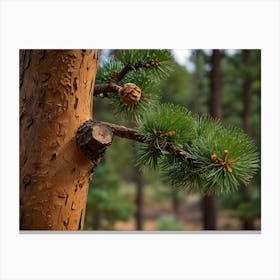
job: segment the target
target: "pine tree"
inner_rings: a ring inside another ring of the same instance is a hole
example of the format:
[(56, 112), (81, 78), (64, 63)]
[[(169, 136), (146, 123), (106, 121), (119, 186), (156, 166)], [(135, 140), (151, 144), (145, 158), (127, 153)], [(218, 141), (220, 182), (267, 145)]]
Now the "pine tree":
[[(99, 67), (95, 78), (98, 50), (21, 50), (20, 55), (20, 162), (20, 211), (20, 229), (63, 230), (79, 230), (83, 228), (88, 187), (92, 173), (101, 160), (108, 147), (116, 136), (137, 141), (137, 165), (158, 168), (163, 177), (167, 178), (177, 190), (184, 189), (189, 192), (199, 192), (204, 195), (236, 191), (239, 185), (247, 184), (258, 169), (259, 156), (256, 147), (250, 138), (245, 135), (243, 131), (233, 127), (224, 127), (217, 121), (207, 116), (197, 116), (177, 104), (160, 104), (159, 82), (170, 74), (172, 70), (171, 53), (166, 50), (131, 50), (119, 51), (118, 58), (111, 59)], [(116, 115), (120, 114), (135, 121), (138, 126), (134, 129), (90, 118), (92, 93), (94, 97), (108, 98)]]

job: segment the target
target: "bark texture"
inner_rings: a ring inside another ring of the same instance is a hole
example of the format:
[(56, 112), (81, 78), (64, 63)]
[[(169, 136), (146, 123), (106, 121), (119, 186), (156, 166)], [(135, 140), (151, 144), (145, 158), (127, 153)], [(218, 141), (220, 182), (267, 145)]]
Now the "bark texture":
[(88, 184), (91, 179), (93, 164), (90, 160), (86, 158), (77, 145), (75, 136), (78, 128), (87, 120), (91, 118), (91, 106), (98, 56), (98, 50), (20, 50), (20, 57), (20, 229), (25, 230), (81, 230), (83, 226), (88, 188)]

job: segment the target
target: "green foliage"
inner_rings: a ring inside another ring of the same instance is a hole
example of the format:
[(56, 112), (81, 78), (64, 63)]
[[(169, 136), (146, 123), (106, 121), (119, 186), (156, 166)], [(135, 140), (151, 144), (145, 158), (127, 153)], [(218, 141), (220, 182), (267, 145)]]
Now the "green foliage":
[(237, 211), (237, 216), (238, 216), (240, 220), (244, 221), (257, 218), (260, 218), (261, 215), (260, 210), (261, 210), (260, 203), (260, 197), (258, 200), (252, 199), (251, 199), (247, 202), (241, 202), (236, 209)]
[(221, 208), (226, 209), (233, 209), (237, 211), (237, 215), (239, 219), (243, 221), (258, 218), (262, 217), (261, 216), (261, 199), (260, 186), (256, 185), (252, 185), (250, 189), (250, 196), (245, 197), (245, 196), (244, 192), (237, 192), (233, 194), (229, 195), (225, 195), (221, 197), (220, 204)]
[[(166, 50), (122, 50), (118, 60), (114, 58), (107, 61), (99, 70), (96, 81), (105, 83), (114, 79), (125, 69), (130, 70), (117, 81), (120, 86), (128, 82), (134, 83), (142, 89), (142, 95), (140, 101), (130, 106), (123, 103), (116, 93), (109, 96), (114, 108), (123, 115), (132, 117), (137, 120), (138, 132), (146, 137), (148, 143), (138, 144), (136, 163), (154, 168), (159, 166), (162, 175), (169, 180), (176, 189), (184, 189), (189, 192), (199, 192), (203, 194), (219, 194), (235, 191), (240, 184), (247, 184), (258, 169), (259, 156), (252, 140), (241, 130), (230, 126), (223, 127), (220, 123), (206, 116), (192, 116), (183, 106), (167, 104), (159, 105), (159, 85), (160, 79), (166, 79), (170, 75), (172, 66), (174, 66), (170, 52)], [(237, 67), (233, 67), (230, 60), (224, 60), (222, 67), (227, 67), (228, 71), (232, 76), (228, 81), (230, 86), (226, 86), (221, 90), (228, 93), (226, 100), (239, 112), (243, 104), (233, 102), (236, 98), (235, 94), (240, 94), (240, 88), (242, 84), (242, 78), (236, 72)], [(193, 74), (197, 83), (195, 87), (198, 95), (199, 89), (206, 90), (205, 79), (202, 84), (199, 79), (207, 72), (207, 55), (200, 51), (194, 61), (201, 69)], [(175, 154), (169, 153), (164, 148), (170, 144), (186, 152), (187, 156), (184, 160)], [(255, 75), (253, 69), (242, 69), (242, 75)], [(234, 124), (241, 124), (240, 118), (235, 117)], [(241, 54), (236, 53), (238, 60), (242, 61)], [(231, 111), (224, 111), (230, 116)], [(259, 89), (256, 83), (256, 91)], [(183, 85), (185, 80), (181, 79)], [(203, 66), (202, 60), (205, 60)]]
[(104, 64), (99, 66), (96, 74), (95, 83), (98, 84), (109, 82), (112, 79), (122, 70), (124, 66), (123, 63), (115, 58), (110, 58)]
[[(223, 123), (234, 125), (242, 128), (244, 125), (244, 117), (243, 113), (244, 109), (244, 80), (249, 77), (251, 84), (250, 118), (249, 123), (251, 130), (251, 135), (257, 147), (260, 147), (260, 123), (261, 117), (260, 113), (261, 99), (261, 54), (260, 50), (249, 50), (250, 61), (249, 65), (245, 65), (242, 55), (243, 55), (243, 49), (229, 55), (226, 51), (223, 57), (222, 69), (223, 81), (222, 91), (223, 107)], [(237, 211), (238, 216), (241, 220), (245, 220), (245, 217), (256, 218), (260, 218), (260, 174), (256, 174), (256, 175), (250, 184), (250, 192), (246, 198), (244, 194), (245, 190), (241, 185), (241, 191), (233, 193), (229, 195), (224, 194), (220, 198), (222, 207), (232, 209)]]
[(206, 138), (212, 133), (221, 128), (221, 124), (219, 120), (214, 119), (210, 116), (208, 115), (198, 116), (200, 115), (195, 115), (194, 118), (195, 118), (196, 128), (196, 136), (198, 139), (201, 138)]
[[(244, 132), (237, 128), (228, 126), (229, 127), (222, 127), (218, 126), (217, 129), (214, 129), (206, 135), (195, 139), (190, 147), (189, 152), (192, 156), (194, 165), (198, 167), (198, 173), (204, 183), (199, 182), (199, 188), (202, 193), (210, 194), (228, 192), (236, 191), (239, 184), (248, 184), (253, 175), (257, 170), (259, 166), (258, 163), (259, 162), (257, 150), (253, 142)], [(214, 155), (216, 155), (217, 159), (213, 159)]]
[(131, 216), (134, 210), (134, 206), (132, 202), (128, 201), (126, 196), (121, 192), (120, 186), (120, 179), (116, 172), (112, 169), (111, 165), (106, 164), (102, 164), (97, 167), (94, 173), (93, 179), (90, 184), (88, 195), (87, 210), (86, 212), (88, 216), (86, 218), (88, 225), (94, 216), (97, 212), (102, 218), (103, 223), (102, 226), (105, 229), (112, 229), (115, 221), (120, 220), (128, 220)]
[(189, 103), (192, 98), (192, 90), (191, 75), (186, 68), (174, 62), (173, 71), (169, 74), (167, 78), (161, 80), (160, 85), (161, 97), (161, 101), (165, 103), (171, 103), (185, 106)]
[(148, 140), (154, 143), (156, 148), (163, 149), (166, 145), (166, 143), (171, 143), (179, 146), (188, 141), (194, 139), (195, 135), (195, 124), (194, 120), (191, 115), (184, 107), (176, 105), (170, 104), (162, 104), (157, 107), (154, 111), (150, 111), (146, 113), (143, 117), (138, 123), (138, 132), (141, 134), (146, 136)]
[(139, 66), (147, 70), (147, 74), (148, 76), (158, 80), (166, 78), (170, 73), (172, 71), (171, 54), (169, 50), (153, 50), (122, 50), (120, 56), (120, 61), (125, 65), (132, 65), (136, 71)]
[(159, 102), (159, 84), (160, 80), (166, 78), (172, 71), (173, 63), (172, 63), (170, 51), (166, 50), (122, 50), (120, 53), (120, 59), (112, 58), (108, 60), (102, 65), (98, 69), (96, 77), (96, 84), (107, 83), (117, 78), (123, 69), (129, 69), (125, 75), (118, 81), (118, 85), (121, 86), (128, 82), (133, 83), (140, 87), (142, 94), (140, 99), (137, 103), (130, 105), (125, 104), (119, 97), (118, 93), (111, 93), (109, 96), (112, 106), (117, 114), (119, 114), (134, 120), (138, 117), (143, 115), (146, 110), (150, 110)]
[(138, 120), (138, 130), (139, 134), (144, 135), (150, 144), (138, 144), (137, 163), (139, 165), (147, 164), (152, 167), (156, 167), (158, 163), (158, 158), (163, 155), (165, 147), (168, 143), (173, 144), (179, 147), (184, 143), (191, 140), (195, 137), (195, 123), (189, 112), (183, 107), (171, 104), (159, 105), (155, 110), (150, 111), (145, 114), (142, 119)]
[[(232, 127), (223, 127), (216, 121), (208, 117), (196, 117), (196, 136), (183, 144), (183, 150), (187, 152), (189, 156), (184, 160), (178, 159), (173, 155), (158, 149), (161, 153), (157, 155), (161, 157), (160, 164), (161, 174), (170, 181), (170, 183), (178, 189), (183, 189), (189, 192), (199, 192), (203, 194), (220, 194), (235, 191), (240, 184), (247, 184), (250, 180), (258, 168), (258, 154), (255, 146), (250, 138), (243, 132), (239, 129)], [(149, 157), (143, 152), (141, 159), (143, 163), (150, 164), (151, 162), (145, 160)], [(157, 157), (157, 164), (159, 161)]]
[(171, 230), (175, 231), (183, 229), (182, 228), (180, 224), (174, 216), (170, 215), (166, 215), (161, 217), (160, 217), (158, 221), (157, 222), (157, 229), (160, 230)]
[(127, 181), (132, 181), (134, 178), (134, 170), (135, 168), (133, 164), (134, 158), (134, 145), (135, 143), (130, 140), (121, 138), (115, 137), (113, 141), (114, 141), (110, 148), (108, 150), (107, 148), (106, 157), (106, 163), (111, 164), (109, 165), (114, 166), (114, 170), (117, 174), (121, 174), (122, 179), (123, 179)]
[(136, 103), (131, 105), (126, 104), (120, 99), (118, 94), (112, 94), (109, 96), (111, 104), (114, 109), (116, 113), (122, 115), (122, 116), (133, 120), (137, 118), (142, 116), (147, 110), (151, 110), (151, 108), (155, 107), (159, 100), (160, 95), (159, 94), (159, 88), (158, 81), (154, 79), (147, 79), (147, 74), (145, 70), (141, 69), (129, 73), (119, 83), (121, 86), (129, 82), (136, 84), (141, 90), (141, 96), (140, 100)]

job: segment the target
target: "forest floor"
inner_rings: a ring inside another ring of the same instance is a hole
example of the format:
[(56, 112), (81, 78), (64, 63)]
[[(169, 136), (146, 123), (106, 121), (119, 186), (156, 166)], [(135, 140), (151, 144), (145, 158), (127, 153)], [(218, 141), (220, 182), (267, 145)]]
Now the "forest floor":
[[(203, 231), (203, 220), (201, 208), (201, 198), (198, 194), (188, 195), (183, 192), (178, 192), (177, 195), (178, 207), (175, 215), (174, 206), (172, 202), (172, 193), (168, 187), (162, 185), (145, 185), (143, 195), (142, 230), (147, 231), (169, 230), (166, 228), (174, 228), (174, 222), (176, 230), (183, 231)], [(220, 203), (217, 203), (218, 207), (217, 211), (216, 230), (223, 231), (243, 231), (243, 226), (241, 221), (237, 215), (237, 211), (233, 209), (229, 210), (223, 209), (219, 207)], [(133, 213), (128, 221), (117, 220), (114, 224), (110, 226), (111, 230), (116, 231), (136, 231), (136, 223)], [(136, 194), (135, 192), (136, 188), (134, 184), (128, 183), (121, 189), (123, 197), (134, 206)], [(255, 230), (261, 230), (261, 219), (253, 221)], [(98, 228), (101, 230), (110, 230), (104, 224)], [(89, 222), (84, 229), (88, 230), (92, 230), (92, 226)], [(164, 227), (162, 222), (165, 219)], [(106, 221), (102, 219), (104, 223)]]
[[(200, 198), (195, 196), (190, 196), (187, 200), (180, 203), (177, 218), (181, 225), (181, 230), (190, 231), (196, 231), (203, 230), (202, 217), (200, 206)], [(172, 208), (172, 204), (168, 201), (161, 201), (161, 202), (149, 204), (148, 202), (144, 204), (143, 223), (143, 230), (151, 231), (158, 230), (157, 226), (157, 222), (160, 217), (164, 215), (173, 215), (174, 212)], [(236, 216), (235, 211), (231, 210), (218, 210), (217, 215), (217, 230), (225, 231), (228, 230), (242, 230), (242, 225), (240, 221)], [(114, 227), (116, 231), (117, 230), (126, 231), (135, 230), (135, 221), (133, 218), (126, 222), (122, 221), (116, 222)], [(256, 221), (256, 229), (260, 229), (260, 221)]]

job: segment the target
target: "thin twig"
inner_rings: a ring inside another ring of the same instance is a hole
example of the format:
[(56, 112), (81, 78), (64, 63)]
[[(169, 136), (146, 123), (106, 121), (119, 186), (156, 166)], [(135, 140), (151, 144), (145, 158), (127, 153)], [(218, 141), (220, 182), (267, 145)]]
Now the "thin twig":
[(94, 96), (98, 96), (102, 94), (103, 94), (107, 97), (109, 92), (113, 93), (117, 93), (120, 87), (118, 84), (130, 71), (134, 71), (140, 68), (145, 68), (147, 69), (153, 67), (153, 64), (140, 62), (137, 62), (137, 63), (133, 65), (129, 64), (126, 64), (120, 72), (115, 76), (108, 81), (108, 82), (100, 84), (96, 84), (94, 87)]
[(108, 83), (104, 83), (95, 85), (94, 88), (94, 96), (98, 96), (102, 94), (106, 94), (106, 96), (109, 92), (114, 93), (118, 93), (118, 92), (121, 87), (122, 86), (116, 85), (118, 84), (114, 82), (110, 82)]
[(151, 66), (151, 64), (146, 64), (142, 62), (139, 62), (133, 65), (129, 64), (125, 65), (125, 67), (121, 70), (117, 76), (111, 79), (111, 82), (113, 82), (117, 83), (124, 78), (125, 75), (129, 73), (127, 72), (138, 70), (136, 69), (143, 68), (150, 68)]

